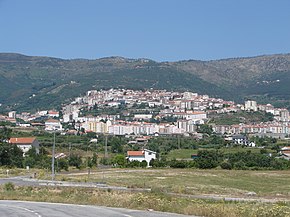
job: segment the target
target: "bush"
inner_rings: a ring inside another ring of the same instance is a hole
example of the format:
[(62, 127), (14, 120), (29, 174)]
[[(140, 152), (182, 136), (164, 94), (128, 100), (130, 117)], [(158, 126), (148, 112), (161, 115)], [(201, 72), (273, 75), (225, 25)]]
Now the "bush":
[(155, 168), (164, 167), (166, 167), (168, 163), (167, 161), (163, 159), (163, 160), (156, 159), (152, 159), (149, 163), (149, 166), (151, 166)]
[(175, 168), (187, 168), (187, 164), (188, 165), (186, 161), (183, 161), (173, 160), (169, 162), (170, 167)]
[(68, 161), (68, 160), (63, 158), (58, 160), (57, 159), (58, 169), (57, 167), (58, 171), (59, 171), (63, 170), (68, 171), (69, 166)]
[(216, 168), (218, 166), (218, 162), (212, 159), (202, 158), (197, 158), (196, 161), (197, 167), (200, 169), (209, 169)]
[(195, 159), (197, 167), (201, 169), (209, 169), (217, 167), (222, 159), (223, 155), (217, 150), (202, 150), (198, 151), (198, 157), (199, 158)]
[(126, 163), (126, 158), (123, 154), (119, 154), (113, 157), (115, 158), (112, 159), (112, 163), (116, 166), (120, 167), (124, 167)]
[(103, 165), (111, 165), (112, 164), (111, 159), (107, 158), (101, 158), (100, 160), (100, 164)]
[(132, 160), (134, 161), (130, 161), (127, 163), (127, 167), (133, 168), (140, 167), (140, 163), (142, 163), (136, 160)]
[(222, 169), (224, 169), (231, 170), (232, 168), (232, 164), (231, 164), (228, 162), (222, 162), (220, 165)]
[(243, 161), (239, 161), (235, 163), (234, 163), (233, 167), (236, 169), (240, 170), (244, 170), (247, 169), (245, 163)]
[(9, 183), (5, 183), (4, 186), (4, 190), (7, 191), (14, 191), (15, 189), (15, 185), (11, 182), (7, 182)]
[(69, 166), (74, 166), (78, 169), (80, 169), (82, 164), (82, 160), (80, 156), (76, 155), (71, 155), (68, 161)]

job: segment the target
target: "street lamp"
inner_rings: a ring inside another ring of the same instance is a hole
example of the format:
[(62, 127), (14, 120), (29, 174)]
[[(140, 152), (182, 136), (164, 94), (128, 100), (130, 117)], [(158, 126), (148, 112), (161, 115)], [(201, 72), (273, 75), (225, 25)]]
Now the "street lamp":
[(91, 166), (90, 168), (91, 164), (92, 163), (88, 161), (90, 160), (91, 162), (91, 159), (89, 159), (88, 154), (88, 150), (90, 146), (90, 144), (88, 144), (86, 153), (87, 157), (87, 162), (88, 176), (88, 181), (89, 179)]
[(54, 166), (55, 162), (55, 139), (56, 141), (55, 136), (55, 128), (54, 130), (54, 140), (52, 150), (52, 162), (51, 166), (52, 170), (52, 181), (54, 181), (55, 177), (55, 170)]

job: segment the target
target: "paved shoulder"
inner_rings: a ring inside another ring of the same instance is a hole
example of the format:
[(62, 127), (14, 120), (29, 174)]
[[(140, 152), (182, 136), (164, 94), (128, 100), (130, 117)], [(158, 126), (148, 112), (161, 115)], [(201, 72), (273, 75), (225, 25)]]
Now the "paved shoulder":
[(77, 205), (68, 204), (52, 203), (37, 202), (15, 201), (10, 201), (0, 200), (0, 216), (11, 217), (80, 217), (78, 216), (87, 217), (114, 217), (118, 216), (123, 217), (187, 217), (189, 216), (176, 214), (150, 211), (145, 211), (133, 210), (118, 208), (110, 208), (97, 206)]

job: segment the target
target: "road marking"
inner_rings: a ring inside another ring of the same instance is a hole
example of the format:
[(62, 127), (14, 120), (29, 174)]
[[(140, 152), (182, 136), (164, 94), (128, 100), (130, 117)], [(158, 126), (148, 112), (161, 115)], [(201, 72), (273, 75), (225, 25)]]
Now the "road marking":
[(127, 214), (123, 214), (123, 216), (128, 217), (132, 217), (132, 216)]
[(9, 207), (23, 210), (27, 212), (29, 212), (37, 216), (38, 217), (42, 217), (40, 214), (35, 211), (28, 209), (24, 207), (16, 206), (12, 205), (14, 206), (1, 204), (0, 205), (7, 207)]

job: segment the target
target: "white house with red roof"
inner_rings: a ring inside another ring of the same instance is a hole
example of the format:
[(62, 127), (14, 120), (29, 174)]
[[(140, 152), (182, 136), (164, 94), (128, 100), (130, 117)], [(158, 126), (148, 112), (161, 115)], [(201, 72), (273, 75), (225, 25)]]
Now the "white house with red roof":
[(144, 159), (147, 163), (148, 168), (149, 166), (149, 164), (152, 159), (156, 159), (156, 152), (146, 149), (139, 151), (127, 151), (127, 159), (130, 161), (137, 161), (142, 162)]
[(39, 142), (36, 137), (13, 137), (15, 138), (10, 138), (9, 142), (10, 144), (14, 144), (22, 150), (24, 154), (28, 152), (28, 150), (32, 148), (33, 146), (36, 150), (37, 155), (39, 152)]
[(48, 112), (48, 116), (51, 117), (59, 117), (59, 112), (54, 110), (49, 110)]

